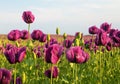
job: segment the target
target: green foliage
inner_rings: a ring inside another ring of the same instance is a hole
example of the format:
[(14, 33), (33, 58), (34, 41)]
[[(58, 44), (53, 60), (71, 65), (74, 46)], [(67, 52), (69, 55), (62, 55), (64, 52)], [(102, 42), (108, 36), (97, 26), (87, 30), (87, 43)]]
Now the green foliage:
[[(90, 55), (90, 60), (89, 58), (88, 62), (81, 64), (77, 64), (77, 82), (79, 84), (119, 84), (120, 82), (120, 49), (118, 48), (113, 48), (112, 51), (109, 52), (105, 51), (104, 53), (100, 52), (95, 53), (86, 49), (85, 51), (88, 51)], [(51, 65), (45, 62), (44, 57), (44, 53), (40, 58), (36, 58), (35, 54), (33, 53), (31, 49), (27, 49), (27, 55), (25, 59), (24, 59), (22, 63), (18, 63), (16, 69), (16, 74), (17, 78), (19, 75), (22, 79), (24, 84), (49, 84), (51, 80), (44, 75), (45, 70), (49, 69)], [(58, 78), (54, 79), (53, 78), (53, 83), (56, 84), (74, 84), (76, 76), (73, 76), (73, 68), (75, 67), (73, 63), (69, 63), (66, 58), (65, 54), (63, 54), (58, 64), (57, 65), (59, 69), (59, 74)], [(0, 56), (0, 68), (5, 68), (9, 69), (13, 74), (14, 66), (16, 65), (13, 65), (9, 64), (9, 63), (5, 57), (3, 53), (1, 53)], [(38, 42), (35, 42), (33, 43), (34, 47), (35, 47), (39, 45), (44, 45)], [(20, 46), (22, 46), (26, 45), (27, 41), (26, 42), (22, 41), (21, 40)]]

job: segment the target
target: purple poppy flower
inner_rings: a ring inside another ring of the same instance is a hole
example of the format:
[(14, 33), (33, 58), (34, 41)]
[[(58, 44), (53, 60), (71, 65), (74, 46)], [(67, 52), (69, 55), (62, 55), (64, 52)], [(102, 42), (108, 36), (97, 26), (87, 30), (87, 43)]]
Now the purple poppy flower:
[(93, 26), (89, 27), (89, 33), (92, 34), (96, 34), (100, 31), (99, 30), (96, 26)]
[[(17, 77), (16, 80), (16, 84), (22, 84), (22, 80), (21, 77)], [(14, 84), (14, 79), (12, 79), (12, 84)]]
[(82, 63), (86, 62), (89, 58), (89, 57), (88, 53), (86, 53), (80, 48), (82, 47), (76, 46), (74, 47), (72, 47), (66, 51), (66, 57), (68, 60), (69, 61), (73, 63)]
[(65, 42), (63, 43), (66, 48), (70, 48), (72, 44), (72, 41), (67, 39), (63, 41)]
[(16, 84), (22, 84), (22, 79), (19, 77), (17, 77), (16, 80)]
[(120, 43), (120, 31), (117, 31), (115, 35), (113, 37), (113, 41), (116, 43)]
[(100, 32), (96, 35), (95, 44), (98, 45), (106, 45), (108, 41), (109, 37), (108, 38), (107, 33), (101, 30), (102, 31), (98, 31)]
[(57, 40), (53, 38), (51, 38), (50, 41), (45, 44), (46, 49), (47, 48), (51, 45), (56, 44), (58, 44)]
[(33, 51), (39, 59), (41, 56), (41, 51), (39, 46), (37, 49), (36, 47)]
[(40, 42), (46, 42), (46, 38), (47, 38), (46, 34), (42, 34), (42, 35), (39, 39)]
[(100, 29), (104, 30), (105, 32), (109, 33), (111, 28), (111, 24), (109, 24), (106, 22), (105, 22), (101, 24)]
[(106, 48), (109, 52), (112, 48), (112, 43), (110, 42), (108, 42), (106, 46)]
[(41, 36), (42, 38), (43, 32), (40, 30), (34, 30), (31, 35), (32, 39), (35, 40), (39, 40), (40, 38)]
[(59, 59), (62, 54), (63, 50), (62, 46), (61, 46), (57, 44), (52, 44), (54, 45), (50, 45), (45, 51), (45, 60), (47, 63), (51, 63), (56, 64), (57, 63)]
[(114, 37), (115, 35), (118, 31), (117, 29), (111, 29), (109, 35), (109, 37)]
[(16, 62), (20, 62), (25, 58), (26, 52), (26, 47), (18, 48), (14, 46), (8, 49), (6, 47), (5, 53), (4, 51), (4, 55), (5, 55), (7, 60), (8, 60), (10, 64), (15, 64)]
[(35, 18), (31, 11), (24, 11), (22, 17), (22, 18), (24, 21), (25, 22), (28, 24), (33, 23), (33, 22), (35, 19)]
[(15, 41), (21, 37), (20, 31), (18, 30), (14, 30), (10, 31), (10, 32), (7, 36), (9, 40), (14, 41)]
[(50, 69), (45, 71), (45, 75), (49, 78), (51, 78), (51, 70), (52, 72), (52, 78), (57, 78), (58, 74), (59, 76), (59, 71), (57, 67), (55, 66)]
[(26, 55), (26, 47), (21, 47), (23, 48), (19, 48), (18, 53), (17, 51), (16, 61), (20, 63), (21, 62), (22, 62)]
[(21, 39), (28, 39), (29, 35), (28, 31), (26, 30), (22, 30), (21, 33)]
[(0, 84), (10, 84), (11, 76), (12, 76), (10, 71), (5, 69), (0, 69)]
[(52, 38), (50, 40), (50, 45), (57, 44), (58, 44), (58, 41), (56, 39)]

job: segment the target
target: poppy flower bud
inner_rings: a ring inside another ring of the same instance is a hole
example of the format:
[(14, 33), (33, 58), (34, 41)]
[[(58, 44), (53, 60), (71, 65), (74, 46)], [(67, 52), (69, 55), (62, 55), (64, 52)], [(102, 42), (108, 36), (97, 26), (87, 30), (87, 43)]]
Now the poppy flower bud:
[(47, 34), (47, 40), (49, 43), (50, 39), (50, 34)]
[(57, 26), (56, 30), (56, 34), (59, 35), (60, 34), (60, 30)]
[(76, 32), (75, 37), (75, 38), (80, 39), (82, 38), (82, 34), (80, 32)]
[(75, 39), (74, 45), (77, 46), (79, 46), (80, 42), (79, 43), (79, 39)]
[(65, 32), (63, 35), (64, 40), (65, 39), (67, 38), (67, 34)]

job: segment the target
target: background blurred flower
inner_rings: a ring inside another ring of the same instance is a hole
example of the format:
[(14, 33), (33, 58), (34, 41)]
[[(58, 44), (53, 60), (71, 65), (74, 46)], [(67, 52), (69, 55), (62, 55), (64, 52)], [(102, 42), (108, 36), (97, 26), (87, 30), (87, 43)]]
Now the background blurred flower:
[(10, 34), (9, 32), (7, 36), (9, 40), (14, 41), (15, 41), (21, 37), (21, 34), (19, 30), (12, 30), (11, 32), (10, 30)]
[(40, 30), (34, 30), (31, 35), (32, 39), (35, 40), (39, 40), (40, 38), (41, 36), (42, 38), (43, 32)]
[(109, 24), (106, 22), (105, 22), (101, 24), (100, 29), (104, 30), (105, 32), (109, 33), (111, 28), (111, 24)]
[(71, 47), (73, 42), (71, 40), (65, 39), (63, 45), (64, 47), (69, 48)]
[(96, 26), (93, 26), (89, 27), (89, 33), (92, 34), (96, 34), (100, 31), (99, 30)]
[(69, 61), (73, 63), (82, 63), (86, 62), (89, 58), (89, 57), (88, 53), (84, 52), (81, 48), (82, 47), (76, 46), (74, 47), (72, 47), (66, 51), (66, 57), (68, 60)]
[(96, 35), (95, 44), (98, 45), (106, 45), (109, 39), (109, 36), (108, 38), (107, 33), (101, 30), (102, 31), (98, 31), (100, 32)]
[(114, 29), (111, 29), (109, 35), (109, 37), (114, 37), (114, 36), (118, 30)]
[(113, 37), (113, 41), (117, 43), (120, 43), (120, 31), (117, 31)]
[(33, 22), (35, 19), (35, 18), (31, 11), (24, 11), (22, 17), (22, 18), (24, 21), (25, 22), (28, 24), (33, 23)]
[(29, 34), (27, 30), (22, 30), (21, 33), (21, 39), (28, 39), (29, 38)]
[(11, 77), (12, 75), (10, 71), (6, 69), (0, 69), (0, 84), (10, 84)]
[(55, 66), (50, 69), (45, 71), (45, 76), (48, 76), (46, 77), (51, 78), (51, 71), (52, 73), (52, 78), (57, 78), (57, 77), (59, 73), (59, 71), (57, 67)]
[(42, 35), (39, 39), (40, 42), (46, 42), (47, 37), (46, 34), (42, 34)]
[(108, 42), (106, 46), (106, 48), (109, 52), (112, 48), (112, 43), (110, 42)]

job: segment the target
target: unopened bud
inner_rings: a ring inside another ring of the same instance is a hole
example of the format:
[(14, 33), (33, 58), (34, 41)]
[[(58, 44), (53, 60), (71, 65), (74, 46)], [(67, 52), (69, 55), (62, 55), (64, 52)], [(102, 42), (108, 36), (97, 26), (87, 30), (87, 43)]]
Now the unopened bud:
[(60, 30), (57, 26), (56, 30), (56, 34), (59, 35), (60, 34)]

